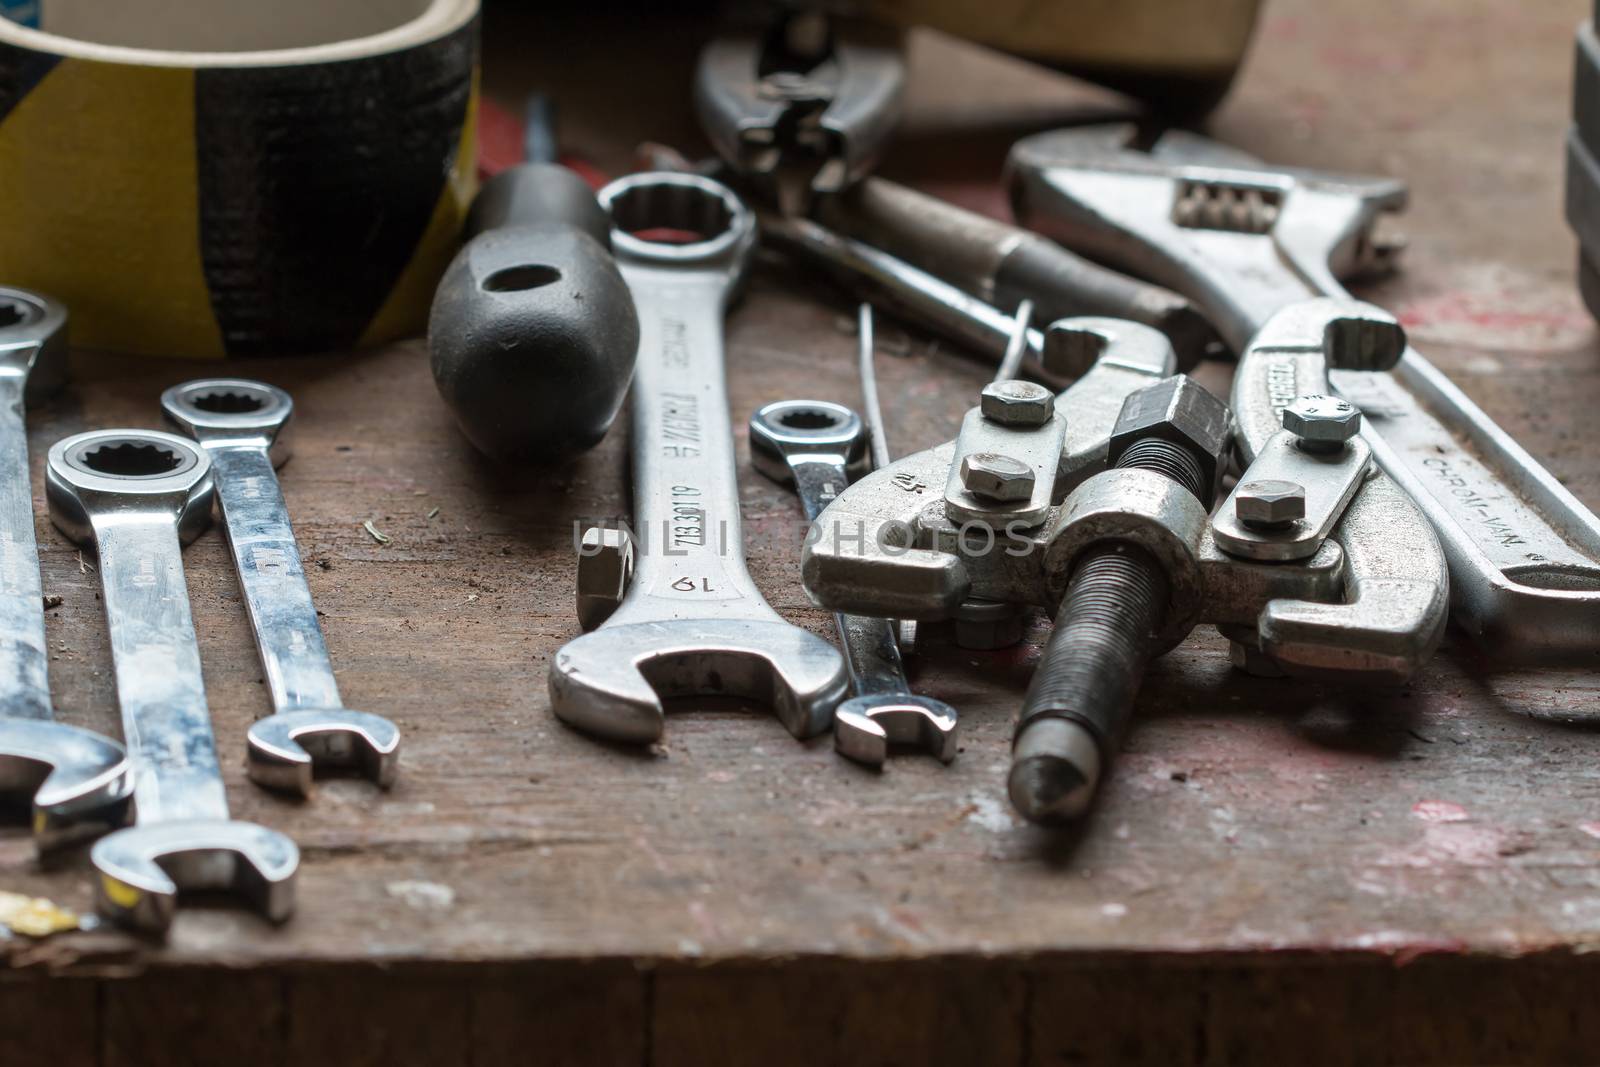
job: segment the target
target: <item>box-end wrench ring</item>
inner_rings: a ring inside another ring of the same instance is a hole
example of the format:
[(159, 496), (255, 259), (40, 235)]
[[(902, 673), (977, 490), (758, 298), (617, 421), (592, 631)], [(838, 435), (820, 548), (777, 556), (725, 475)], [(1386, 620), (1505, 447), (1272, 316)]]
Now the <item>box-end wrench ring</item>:
[(29, 291), (0, 287), (0, 461), (7, 465), (0, 473), (0, 668), (0, 794), (31, 805), (34, 843), (41, 854), (124, 824), (129, 814), (132, 783), (124, 747), (96, 733), (54, 721), (47, 677), (48, 657), (24, 408), (28, 399), (49, 395), (65, 381), (67, 312), (59, 303)]
[(226, 534), (274, 708), (272, 715), (254, 721), (248, 732), (248, 774), (261, 786), (309, 794), (315, 766), (356, 767), (382, 787), (392, 784), (398, 763), (399, 731), (386, 717), (344, 708), (275, 469), (289, 459), (293, 401), (285, 391), (261, 382), (239, 379), (201, 379), (165, 390), (160, 401), (167, 420), (198, 442), (210, 457)]
[[(621, 604), (602, 626), (571, 641), (556, 654), (547, 678), (552, 709), (563, 721), (600, 736), (633, 743), (654, 742), (665, 726), (662, 697), (733, 696), (769, 705), (793, 736), (805, 738), (827, 730), (848, 683), (842, 657), (827, 641), (782, 619), (759, 594), (745, 567), (739, 515), (736, 466), (723, 357), (723, 321), (726, 305), (747, 264), (755, 239), (755, 219), (732, 192), (714, 181), (689, 174), (644, 173), (617, 180), (598, 195), (612, 217), (615, 255), (638, 307), (642, 338), (632, 391), (632, 462), (635, 569)], [(673, 245), (639, 235), (663, 231), (694, 234), (699, 240)]]
[(140, 929), (162, 932), (171, 922), (179, 889), (230, 890), (246, 897), (269, 919), (282, 922), (292, 912), (299, 851), (282, 833), (230, 818), (203, 682), (199, 653), (181, 561), (181, 548), (209, 525), (214, 496), (210, 459), (202, 449), (176, 435), (138, 430), (105, 430), (78, 434), (54, 444), (47, 459), (47, 495), (52, 521), (70, 539), (96, 551), (125, 740), (133, 762), (137, 823), (97, 840), (89, 857), (98, 871), (98, 909), (114, 921)]
[[(954, 759), (959, 747), (957, 711), (940, 700), (912, 693), (891, 621), (884, 618), (834, 613), (855, 695), (839, 705), (835, 713), (835, 747), (842, 755), (867, 765), (882, 766), (892, 745), (916, 745), (946, 763)], [(813, 525), (825, 522), (825, 509), (849, 485), (854, 470), (867, 465), (867, 430), (856, 412), (833, 402), (788, 399), (763, 406), (750, 419), (751, 458), (756, 469), (776, 482), (794, 487), (806, 516)]]

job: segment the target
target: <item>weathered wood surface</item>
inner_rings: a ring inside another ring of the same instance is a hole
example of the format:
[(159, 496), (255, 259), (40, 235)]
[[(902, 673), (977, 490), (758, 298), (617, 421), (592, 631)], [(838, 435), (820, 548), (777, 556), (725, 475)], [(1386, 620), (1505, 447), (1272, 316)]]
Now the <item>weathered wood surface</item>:
[[(299, 403), (298, 452), (282, 476), (343, 690), (352, 706), (393, 716), (407, 733), (400, 783), (384, 796), (357, 780), (328, 780), (305, 805), (262, 794), (243, 779), (242, 733), (268, 703), (220, 533), (206, 534), (185, 558), (234, 813), (291, 833), (304, 850), (298, 915), (277, 930), (234, 908), (185, 908), (164, 948), (105, 931), (0, 947), (0, 1063), (816, 1063), (848, 1054), (877, 1063), (1275, 1060), (1288, 1046), (1327, 1062), (1600, 1059), (1592, 949), (1600, 945), (1600, 806), (1594, 673), (1491, 674), (1456, 635), (1412, 687), (1355, 694), (1231, 673), (1222, 640), (1203, 631), (1151, 671), (1132, 738), (1086, 834), (1065, 840), (1018, 823), (1002, 792), (1011, 723), (1045, 625), (1022, 648), (990, 655), (936, 647), (917, 665), (917, 685), (963, 710), (965, 749), (952, 767), (906, 757), (877, 775), (836, 758), (827, 739), (798, 744), (768, 715), (722, 710), (675, 714), (661, 748), (641, 753), (597, 744), (555, 723), (544, 698), (548, 658), (573, 634), (574, 519), (625, 514), (624, 427), (580, 461), (548, 471), (497, 471), (472, 455), (434, 394), (420, 342), (334, 360), (246, 361), (228, 369), (284, 384)], [(1584, 4), (1273, 0), (1239, 87), (1212, 125), (1217, 135), (1272, 160), (1405, 175), (1413, 188), (1406, 273), (1367, 293), (1403, 316), (1419, 346), (1590, 505), (1600, 505), (1600, 381), (1595, 329), (1578, 302), (1560, 197), (1572, 33)], [(911, 122), (888, 172), (967, 203), (999, 210), (994, 174), (1009, 138), (1103, 98), (1005, 64), (922, 41)], [(497, 32), (491, 15), (487, 75), (508, 102), (535, 83), (559, 88), (572, 149), (616, 170), (643, 137), (688, 143), (693, 121), (675, 94), (639, 88), (689, 53), (682, 33), (583, 54), (564, 37)], [(729, 323), (735, 421), (769, 400), (808, 395), (856, 403), (847, 304), (801, 277), (766, 269)], [(38, 491), (45, 588), (64, 602), (49, 614), (53, 691), (63, 720), (116, 733), (115, 699), (95, 575), (45, 520)], [(880, 363), (897, 451), (948, 440), (986, 371), (959, 354), (888, 326)], [(30, 416), (36, 475), (49, 442), (87, 427), (157, 424), (160, 389), (210, 368), (78, 354), (72, 390)], [(830, 627), (797, 585), (797, 505), (750, 471), (742, 484), (752, 573), (779, 612), (821, 633)], [(20, 826), (0, 830), (0, 887), (89, 907), (86, 861), (43, 873)], [(369, 519), (393, 541), (380, 546), (360, 526)]]

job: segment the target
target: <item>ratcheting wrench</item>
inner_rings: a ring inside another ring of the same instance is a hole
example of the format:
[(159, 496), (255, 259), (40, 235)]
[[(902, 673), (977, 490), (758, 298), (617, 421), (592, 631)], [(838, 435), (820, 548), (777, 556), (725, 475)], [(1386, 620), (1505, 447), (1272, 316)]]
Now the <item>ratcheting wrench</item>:
[(45, 296), (18, 289), (0, 288), (0, 454), (10, 466), (0, 481), (0, 680), (0, 792), (32, 804), (34, 842), (41, 853), (125, 823), (133, 784), (123, 746), (101, 735), (54, 721), (48, 685), (44, 607), (35, 528), (24, 409), (25, 401), (48, 396), (64, 383), (66, 368), (66, 310)]
[[(620, 604), (601, 626), (562, 647), (547, 676), (552, 707), (559, 718), (586, 731), (621, 741), (648, 743), (660, 737), (665, 722), (661, 696), (735, 696), (769, 704), (791, 733), (802, 739), (826, 731), (848, 684), (840, 653), (823, 639), (784, 620), (760, 596), (745, 567), (723, 352), (722, 319), (755, 241), (755, 220), (737, 197), (719, 183), (687, 173), (644, 173), (617, 180), (600, 191), (599, 199), (613, 217), (616, 257), (637, 303), (642, 337), (632, 397), (633, 571)], [(655, 229), (698, 234), (691, 244), (667, 244), (635, 236)]]
[(255, 824), (231, 819), (203, 685), (199, 653), (182, 569), (181, 548), (208, 526), (214, 497), (210, 460), (204, 450), (175, 435), (139, 430), (105, 430), (79, 434), (58, 442), (49, 451), (47, 493), (52, 521), (70, 539), (97, 552), (125, 740), (133, 757), (136, 824), (102, 838), (94, 844), (90, 859), (99, 872), (98, 908), (111, 919), (137, 928), (161, 932), (172, 923), (178, 889), (231, 890), (244, 895), (270, 920), (285, 921), (293, 909), (298, 850), (287, 836)]
[(391, 785), (397, 768), (398, 728), (382, 716), (344, 709), (275, 469), (288, 460), (293, 401), (285, 391), (263, 383), (238, 379), (202, 379), (175, 386), (162, 393), (162, 406), (168, 421), (196, 440), (211, 458), (213, 478), (235, 567), (275, 711), (252, 724), (248, 733), (248, 772), (258, 784), (308, 795), (312, 787), (313, 765), (358, 766), (382, 787)]
[[(1206, 309), (1228, 342), (1240, 349), (1275, 311), (1308, 297), (1345, 295), (1338, 278), (1385, 263), (1389, 250), (1372, 236), (1378, 217), (1402, 206), (1406, 190), (1399, 181), (1266, 167), (1190, 134), (1168, 134), (1147, 153), (1134, 150), (1132, 126), (1070, 129), (1026, 138), (1014, 146), (1007, 167), (1018, 220), (1072, 247), (1185, 293)], [(1508, 663), (1591, 657), (1600, 627), (1600, 521), (1428, 361), (1409, 348), (1391, 374), (1335, 371), (1332, 384), (1365, 413), (1365, 434), (1381, 467), (1429, 517), (1449, 562), (1454, 616), (1494, 656)], [(1291, 380), (1284, 369), (1270, 387), (1279, 407), (1297, 395), (1322, 390), (1320, 382)]]
[[(955, 709), (937, 699), (913, 694), (907, 680), (893, 624), (888, 618), (834, 614), (856, 696), (840, 704), (835, 713), (835, 746), (843, 756), (877, 767), (885, 762), (890, 744), (917, 744), (948, 764), (958, 751), (958, 717)], [(823, 401), (791, 400), (764, 405), (749, 421), (752, 464), (772, 480), (795, 487), (807, 519), (814, 524), (867, 460), (866, 428), (857, 413), (841, 405)]]

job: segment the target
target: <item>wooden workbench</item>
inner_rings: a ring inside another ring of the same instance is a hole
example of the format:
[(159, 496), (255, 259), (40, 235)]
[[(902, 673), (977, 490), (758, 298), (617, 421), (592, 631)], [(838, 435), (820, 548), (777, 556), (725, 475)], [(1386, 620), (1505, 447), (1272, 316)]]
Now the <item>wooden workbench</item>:
[[(1064, 839), (1019, 823), (1003, 795), (1011, 721), (1046, 629), (1036, 622), (1022, 647), (994, 654), (930, 647), (916, 684), (962, 709), (965, 747), (953, 766), (907, 757), (874, 774), (835, 757), (828, 738), (798, 744), (767, 714), (697, 710), (670, 717), (665, 744), (645, 753), (595, 743), (554, 721), (544, 694), (549, 657), (574, 634), (574, 519), (626, 515), (624, 427), (580, 461), (549, 471), (498, 471), (473, 455), (436, 398), (420, 342), (332, 359), (240, 362), (230, 369), (287, 386), (300, 406), (297, 455), (282, 475), (342, 688), (352, 706), (393, 716), (407, 734), (399, 784), (381, 796), (362, 780), (329, 779), (308, 804), (262, 794), (243, 778), (242, 734), (267, 701), (232, 571), (215, 530), (187, 551), (187, 572), (234, 814), (289, 832), (304, 850), (298, 915), (279, 930), (234, 907), (184, 907), (165, 947), (104, 930), (0, 945), (0, 1065), (619, 1063), (926, 1063), (1579, 1061), (1600, 1058), (1600, 788), (1594, 673), (1494, 674), (1456, 634), (1409, 689), (1361, 694), (1232, 673), (1221, 638), (1202, 631), (1150, 672), (1130, 743), (1086, 833)], [(1216, 135), (1271, 160), (1405, 176), (1413, 190), (1406, 272), (1367, 293), (1400, 314), (1424, 351), (1589, 504), (1600, 507), (1600, 371), (1594, 326), (1579, 304), (1560, 203), (1573, 36), (1584, 2), (1271, 0), (1240, 84), (1211, 125)], [(43, 517), (41, 460), (50, 442), (87, 427), (158, 424), (158, 393), (209, 368), (79, 353), (72, 390), (30, 416), (44, 571), (56, 705), (66, 722), (118, 732), (97, 576)], [(496, 25), (486, 35), (487, 84), (510, 105), (532, 86), (559, 87), (571, 150), (618, 171), (644, 137), (694, 146), (686, 91), (650, 89), (687, 76), (690, 35), (656, 30), (583, 51), (561, 35)], [(1008, 141), (1108, 98), (926, 38), (917, 42), (912, 116), (887, 172), (967, 203), (1000, 211), (995, 176)], [(807, 395), (855, 403), (847, 303), (799, 275), (765, 269), (729, 324), (735, 422), (768, 400)], [(949, 439), (987, 370), (948, 347), (887, 325), (881, 367), (897, 452)], [(794, 500), (751, 472), (742, 486), (753, 574), (778, 611), (822, 634), (832, 626), (799, 589)], [(86, 859), (42, 873), (21, 826), (0, 829), (0, 888), (90, 907)]]

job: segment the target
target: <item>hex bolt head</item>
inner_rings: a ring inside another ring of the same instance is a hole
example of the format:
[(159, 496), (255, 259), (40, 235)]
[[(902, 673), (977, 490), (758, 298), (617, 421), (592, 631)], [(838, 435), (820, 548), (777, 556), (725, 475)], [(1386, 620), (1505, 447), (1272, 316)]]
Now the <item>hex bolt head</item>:
[(980, 401), (980, 410), (985, 418), (1002, 425), (1027, 428), (1041, 426), (1049, 422), (1054, 412), (1054, 394), (1048, 389), (1036, 383), (1014, 380), (989, 383), (983, 390)]
[(980, 452), (968, 455), (961, 460), (960, 472), (963, 485), (972, 493), (999, 502), (1025, 501), (1032, 496), (1036, 478), (1031, 467), (1017, 459), (996, 453)]
[(1240, 484), (1235, 492), (1235, 514), (1237, 519), (1247, 527), (1269, 529), (1284, 527), (1304, 517), (1306, 506), (1306, 493), (1303, 485), (1287, 480), (1264, 479)]
[(1312, 452), (1337, 452), (1361, 430), (1361, 413), (1355, 406), (1339, 398), (1323, 395), (1307, 395), (1296, 398), (1281, 414), (1282, 426), (1295, 435), (1302, 449)]

